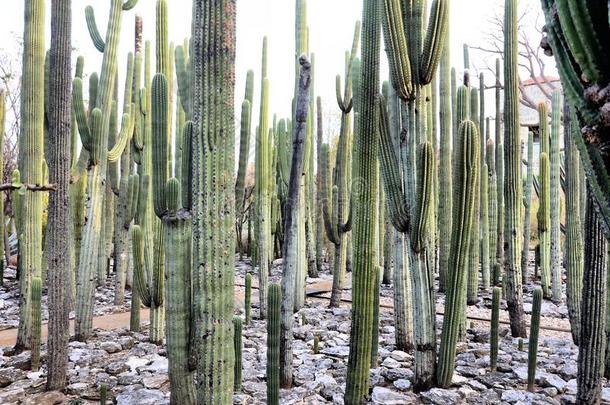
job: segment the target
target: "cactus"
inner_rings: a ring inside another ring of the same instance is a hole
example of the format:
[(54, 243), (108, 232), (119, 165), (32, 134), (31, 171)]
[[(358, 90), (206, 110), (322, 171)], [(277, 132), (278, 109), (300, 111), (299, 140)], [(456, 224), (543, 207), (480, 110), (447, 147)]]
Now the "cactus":
[(267, 341), (267, 404), (274, 405), (279, 405), (279, 397), (280, 377), (279, 373), (280, 365), (280, 313), (281, 291), (280, 286), (276, 284), (270, 284), (268, 294)]
[[(21, 116), (18, 163), (22, 182), (29, 184), (43, 184), (43, 141), (45, 112), (44, 107), (44, 98), (39, 95), (44, 86), (45, 47), (44, 42), (44, 16), (45, 6), (43, 0), (27, 0), (24, 9), (24, 47), (21, 86)], [(15, 347), (16, 351), (27, 349), (33, 344), (32, 337), (39, 333), (32, 321), (32, 278), (42, 276), (42, 193), (26, 190), (18, 207), (20, 219), (20, 264), (20, 295), (19, 328)]]
[(580, 341), (580, 328), (584, 259), (584, 246), (580, 199), (581, 193), (585, 193), (585, 187), (580, 182), (580, 158), (575, 145), (574, 137), (578, 130), (576, 117), (571, 114), (575, 112), (564, 108), (565, 154), (566, 188), (565, 192), (566, 204), (566, 225), (567, 229), (566, 238), (566, 250), (567, 262), (566, 271), (567, 275), (566, 286), (567, 304), (573, 340), (577, 346)]
[(101, 383), (100, 386), (100, 405), (106, 405), (107, 403), (107, 390), (108, 388), (106, 383)]
[(540, 153), (540, 192), (538, 218), (538, 225), (540, 245), (540, 270), (542, 278), (542, 287), (545, 298), (549, 298), (551, 295), (550, 284), (551, 280), (550, 257), (550, 234), (549, 230), (550, 218), (550, 175), (548, 154), (545, 152)]
[(457, 193), (453, 210), (452, 238), (449, 265), (454, 270), (451, 274), (449, 280), (439, 355), (437, 374), (437, 383), (443, 387), (448, 387), (451, 383), (455, 362), (455, 352), (462, 315), (465, 310), (464, 303), (464, 296), (466, 292), (468, 254), (472, 240), (471, 235), (472, 230), (476, 195), (470, 192), (473, 186), (478, 180), (479, 172), (478, 168), (480, 147), (476, 123), (466, 119), (460, 126), (460, 137), (456, 154), (457, 166), (455, 189)]
[(501, 93), (502, 89), (501, 76), (501, 63), (499, 57), (496, 60), (496, 73), (495, 96), (496, 106), (495, 129), (495, 155), (497, 187), (497, 218), (496, 222), (497, 228), (497, 232), (495, 259), (494, 261), (502, 267), (505, 261), (504, 242), (505, 212), (505, 197), (504, 193), (505, 171), (504, 142), (504, 135), (502, 132), (502, 124)]
[(540, 318), (541, 305), (543, 292), (540, 288), (535, 288), (533, 294), (533, 298), (531, 322), (528, 350), (528, 391), (533, 391), (534, 387), (537, 362), (538, 340), (539, 336)]
[(523, 338), (519, 338), (518, 343), (518, 349), (519, 351), (523, 351), (524, 349), (524, 342)]
[(247, 273), (245, 277), (245, 325), (249, 325), (251, 321), (251, 305), (252, 307), (251, 301), (252, 281), (252, 277), (251, 273)]
[[(427, 114), (427, 108), (432, 108), (424, 100), (431, 91), (426, 87), (431, 83), (445, 45), (448, 16), (448, 1), (437, 0), (432, 3), (428, 27), (425, 27), (423, 8), (421, 3), (406, 3), (395, 0), (384, 0), (382, 16), (385, 42), (390, 66), (391, 83), (401, 100), (401, 114), (405, 114), (403, 118), (395, 117), (405, 123), (403, 130), (409, 131), (407, 145), (400, 145), (404, 161), (400, 162), (395, 153), (395, 146), (387, 133), (387, 117), (381, 119), (382, 159), (383, 179), (389, 204), (389, 213), (396, 229), (407, 234), (413, 291), (415, 335), (415, 374), (414, 387), (415, 391), (427, 389), (432, 385), (435, 373), (436, 346), (435, 341), (435, 317), (433, 289), (430, 285), (435, 265), (434, 255), (435, 247), (435, 183), (433, 171), (434, 156), (427, 156), (432, 145), (424, 142), (433, 140), (426, 131), (431, 115)], [(422, 150), (423, 162), (416, 158), (416, 149), (422, 141), (425, 145)], [(414, 224), (409, 224), (412, 215)]]
[(526, 335), (525, 322), (523, 312), (523, 300), (522, 281), (520, 265), (520, 257), (522, 250), (522, 206), (521, 147), (519, 132), (519, 96), (517, 67), (518, 51), (518, 35), (517, 12), (518, 0), (507, 0), (505, 4), (504, 45), (504, 71), (505, 75), (504, 92), (504, 110), (505, 138), (504, 152), (506, 168), (505, 172), (504, 191), (506, 208), (504, 229), (506, 257), (503, 283), (506, 293), (507, 306), (509, 314), (512, 337), (522, 337)]
[(601, 90), (606, 88), (610, 80), (608, 60), (609, 47), (606, 41), (608, 29), (608, 6), (606, 2), (581, 2), (575, 3), (564, 0), (543, 0), (542, 4), (547, 24), (547, 35), (543, 42), (545, 53), (554, 55), (565, 92), (565, 96), (569, 103), (577, 112), (579, 130), (575, 142), (580, 152), (582, 165), (594, 199), (597, 204), (606, 237), (610, 237), (610, 184), (608, 180), (610, 171), (610, 163), (607, 158), (605, 149), (608, 141), (608, 124), (606, 106), (609, 96)]
[[(0, 195), (0, 286), (2, 286), (4, 282), (4, 276), (5, 264), (4, 257), (6, 256), (4, 247), (5, 243), (4, 237), (5, 229), (4, 202), (4, 195)], [(5, 96), (4, 91), (0, 90), (0, 150), (4, 151), (5, 123)], [(0, 156), (0, 179), (4, 179), (4, 163), (3, 156)]]
[(242, 379), (242, 370), (243, 366), (242, 361), (242, 319), (236, 316), (233, 320), (234, 330), (234, 350), (235, 354), (234, 375), (234, 391), (238, 393), (241, 389)]
[(236, 212), (237, 219), (236, 226), (238, 248), (241, 255), (244, 251), (242, 239), (242, 232), (244, 220), (245, 190), (245, 180), (248, 161), (250, 148), (250, 140), (252, 128), (251, 121), (253, 98), (253, 90), (254, 72), (250, 69), (247, 74), (245, 96), (242, 106), (241, 113), (241, 117), (239, 163), (235, 188)]
[(446, 40), (445, 46), (440, 64), (440, 143), (439, 176), (439, 204), (438, 211), (439, 221), (438, 225), (439, 235), (439, 249), (440, 253), (439, 264), (439, 291), (443, 293), (446, 289), (446, 285), (449, 271), (448, 267), (451, 241), (451, 224), (453, 187), (452, 176), (452, 148), (454, 148), (452, 133), (452, 110), (450, 88), (450, 51), (449, 40)]
[(533, 168), (534, 164), (533, 157), (533, 133), (529, 132), (528, 136), (527, 157), (527, 172), (524, 190), (523, 206), (525, 210), (524, 215), (524, 228), (523, 248), (521, 258), (521, 262), (522, 280), (523, 284), (527, 284), (528, 267), (529, 261), (531, 226), (531, 204), (533, 181)]
[(562, 301), (562, 265), (560, 231), (561, 224), (560, 213), (560, 145), (561, 107), (561, 94), (559, 90), (554, 90), (552, 98), (552, 110), (549, 157), (550, 165), (550, 225), (550, 264), (552, 279), (552, 301), (557, 304)]
[(40, 367), (41, 335), (41, 314), (42, 310), (41, 306), (42, 290), (42, 278), (34, 276), (31, 281), (31, 318), (32, 326), (31, 349), (31, 367), (32, 371), (38, 371)]
[[(78, 125), (84, 148), (90, 153), (90, 166), (87, 180), (90, 199), (87, 209), (87, 218), (94, 220), (87, 221), (84, 232), (77, 276), (77, 298), (75, 328), (76, 340), (86, 341), (91, 333), (92, 323), (92, 298), (94, 287), (91, 272), (98, 268), (99, 256), (93, 252), (99, 249), (104, 201), (104, 185), (107, 175), (108, 157), (121, 154), (114, 150), (108, 151), (108, 144), (112, 111), (112, 102), (115, 91), (115, 83), (117, 75), (117, 64), (116, 57), (119, 44), (123, 4), (121, 0), (112, 0), (110, 10), (101, 73), (94, 103), (90, 103), (91, 112), (88, 121), (82, 103), (82, 82), (80, 78), (75, 78), (73, 84), (73, 104), (75, 108)], [(129, 135), (132, 121), (128, 110), (123, 113), (120, 139)], [(117, 140), (117, 145), (124, 147), (125, 143)], [(130, 80), (131, 72), (126, 76)]]
[(498, 332), (499, 326), (499, 320), (500, 302), (502, 293), (502, 289), (498, 287), (494, 287), (492, 294), (492, 311), (491, 320), (490, 343), (490, 363), (492, 372), (496, 371), (497, 367), (497, 363), (499, 346), (499, 336)]
[[(468, 260), (468, 270), (467, 295), (466, 297), (468, 305), (474, 305), (478, 300), (479, 277), (480, 241), (480, 187), (482, 164), (479, 162), (477, 180), (469, 191), (474, 194), (474, 214), (471, 234), (470, 250)], [(479, 94), (477, 88), (470, 88), (470, 112), (469, 116), (471, 121), (477, 126), (479, 135), (482, 132), (478, 122), (479, 116)], [(482, 135), (480, 135), (477, 145), (480, 147)], [(479, 153), (478, 158), (482, 159)]]
[[(322, 154), (320, 158), (322, 185), (322, 198), (324, 222), (327, 236), (335, 248), (332, 290), (331, 294), (330, 307), (336, 307), (340, 305), (346, 263), (347, 249), (347, 234), (351, 229), (350, 213), (351, 181), (348, 170), (349, 160), (352, 146), (351, 121), (351, 111), (354, 103), (352, 85), (353, 65), (358, 50), (360, 31), (360, 23), (357, 21), (351, 51), (346, 57), (345, 76), (345, 87), (342, 95), (341, 90), (341, 79), (339, 74), (336, 78), (336, 90), (337, 102), (341, 111), (341, 126), (332, 181), (330, 177), (329, 148), (327, 144), (322, 145)], [(321, 122), (321, 113), (317, 119)]]
[(483, 289), (487, 290), (490, 286), (490, 269), (489, 226), (489, 205), (488, 207), (489, 199), (489, 168), (483, 159), (483, 161), (480, 192), (481, 190), (481, 238), (480, 242), (481, 254), (481, 262), (482, 284)]
[(373, 322), (371, 346), (372, 346), (371, 353), (371, 368), (377, 368), (378, 360), (379, 337), (380, 319), (380, 285), (383, 272), (383, 268), (379, 267), (376, 273), (374, 288), (373, 313)]

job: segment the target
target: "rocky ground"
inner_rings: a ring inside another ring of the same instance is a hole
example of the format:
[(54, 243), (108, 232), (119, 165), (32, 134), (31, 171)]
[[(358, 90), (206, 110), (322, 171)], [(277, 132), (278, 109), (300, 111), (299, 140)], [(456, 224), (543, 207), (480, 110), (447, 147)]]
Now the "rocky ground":
[[(536, 392), (526, 392), (527, 364), (527, 341), (521, 351), (517, 340), (509, 337), (507, 324), (500, 327), (501, 338), (498, 371), (493, 373), (489, 369), (489, 323), (473, 322), (467, 332), (467, 341), (459, 343), (456, 371), (451, 389), (435, 389), (416, 395), (411, 390), (412, 368), (412, 355), (394, 349), (394, 324), (391, 309), (383, 307), (381, 314), (381, 326), (378, 367), (371, 371), (371, 403), (376, 404), (570, 404), (575, 402), (577, 350), (567, 333), (542, 331), (539, 347)], [(141, 333), (130, 332), (125, 328), (95, 331), (94, 337), (88, 343), (70, 342), (70, 358), (69, 385), (65, 392), (44, 393), (45, 369), (35, 373), (29, 371), (29, 352), (9, 357), (10, 347), (0, 348), (0, 404), (16, 404), (99, 403), (99, 386), (105, 383), (114, 402), (118, 404), (169, 404), (166, 348), (148, 343), (148, 335), (145, 324)], [(306, 307), (295, 315), (294, 344), (295, 388), (281, 391), (282, 404), (342, 404), (345, 385), (346, 367), (349, 348), (350, 312), (348, 304), (338, 309), (328, 309), (328, 300), (308, 297)], [(243, 388), (234, 398), (235, 404), (264, 404), (266, 396), (265, 372), (266, 352), (266, 322), (255, 320), (243, 330)], [(546, 321), (552, 324), (565, 324), (565, 307), (544, 302)], [(238, 263), (236, 278), (238, 305), (241, 301), (243, 274), (252, 268), (247, 261)], [(101, 300), (106, 289), (100, 288), (97, 295), (96, 314), (104, 313), (105, 306), (111, 307), (111, 298)], [(484, 298), (471, 310), (489, 317), (489, 300)], [(327, 274), (318, 279), (307, 280), (311, 287), (326, 285), (330, 279)], [(320, 353), (313, 354), (314, 335), (320, 336)], [(383, 288), (384, 301), (391, 304), (391, 289)], [(275, 265), (271, 281), (279, 281), (280, 269)], [(603, 391), (604, 401), (610, 402), (610, 385)], [(438, 316), (439, 332), (443, 316)], [(258, 295), (253, 290), (253, 300)]]

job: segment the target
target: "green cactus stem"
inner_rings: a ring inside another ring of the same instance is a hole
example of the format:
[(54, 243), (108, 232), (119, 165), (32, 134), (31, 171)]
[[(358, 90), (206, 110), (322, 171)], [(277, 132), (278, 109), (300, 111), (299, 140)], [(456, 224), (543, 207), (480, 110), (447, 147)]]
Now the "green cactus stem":
[(500, 302), (502, 293), (502, 289), (498, 287), (494, 287), (492, 294), (492, 312), (490, 338), (490, 363), (492, 372), (496, 371), (497, 367), (497, 363), (499, 347), (499, 336), (498, 332), (499, 326), (499, 320)]
[(527, 155), (527, 172), (524, 189), (524, 196), (523, 203), (525, 211), (524, 214), (524, 231), (523, 248), (521, 258), (521, 267), (523, 284), (527, 283), (529, 261), (531, 226), (531, 203), (533, 183), (533, 168), (534, 164), (533, 157), (533, 133), (529, 132), (528, 136)]
[(31, 349), (31, 367), (32, 371), (38, 371), (40, 367), (41, 335), (41, 314), (42, 310), (41, 306), (42, 290), (42, 281), (40, 277), (32, 277), (31, 283), (31, 318), (32, 326)]
[(251, 301), (252, 283), (252, 273), (247, 273), (245, 277), (245, 314), (245, 325), (249, 325), (251, 321), (251, 309), (252, 305)]
[(470, 192), (472, 185), (478, 181), (479, 172), (478, 168), (480, 151), (478, 130), (476, 124), (469, 120), (465, 120), (460, 127), (460, 138), (456, 155), (456, 180), (455, 189), (457, 193), (453, 208), (452, 240), (449, 264), (451, 269), (455, 269), (450, 276), (447, 293), (437, 373), (437, 383), (442, 387), (448, 387), (451, 383), (455, 362), (455, 351), (464, 309), (467, 278), (468, 271), (467, 266), (471, 239), (476, 194)]
[(550, 166), (550, 237), (550, 263), (552, 283), (552, 301), (557, 304), (562, 302), (562, 274), (563, 268), (562, 264), (561, 245), (560, 216), (561, 212), (560, 189), (560, 146), (561, 108), (561, 92), (557, 90), (553, 92), (552, 101), (552, 109), (549, 156)]
[(538, 218), (538, 225), (540, 245), (540, 270), (542, 278), (541, 284), (545, 298), (550, 298), (551, 294), (550, 245), (550, 234), (549, 230), (550, 222), (550, 174), (548, 153), (544, 152), (540, 154), (540, 192)]
[(279, 373), (280, 365), (280, 315), (281, 289), (279, 285), (275, 284), (270, 284), (268, 294), (268, 307), (267, 330), (267, 404), (274, 405), (279, 405), (279, 399), (280, 377)]
[(234, 350), (235, 354), (234, 375), (234, 391), (238, 393), (241, 389), (242, 379), (242, 370), (243, 366), (242, 361), (242, 350), (243, 346), (242, 341), (242, 319), (239, 317), (234, 317)]
[(246, 83), (245, 97), (242, 104), (241, 115), (239, 163), (235, 187), (236, 211), (237, 220), (236, 224), (237, 240), (239, 251), (241, 255), (244, 251), (242, 239), (242, 231), (245, 218), (244, 213), (245, 199), (245, 183), (246, 173), (250, 149), (250, 140), (252, 128), (252, 121), (251, 117), (252, 113), (253, 93), (254, 72), (250, 69), (247, 74)]
[(107, 403), (107, 392), (108, 388), (106, 383), (101, 383), (100, 386), (100, 405), (106, 405)]
[(543, 294), (541, 288), (536, 288), (533, 293), (533, 298), (531, 322), (528, 350), (528, 391), (533, 391), (535, 382), (535, 378), (537, 363), (537, 359), (538, 343), (540, 323), (540, 316), (542, 297)]
[(480, 242), (481, 254), (480, 256), (481, 260), (482, 288), (487, 291), (490, 286), (490, 263), (489, 230), (489, 205), (488, 207), (489, 199), (489, 170), (487, 165), (483, 160), (482, 174), (480, 178), (481, 180), (481, 185), (480, 189), (481, 193), (480, 205), (481, 211), (481, 238)]

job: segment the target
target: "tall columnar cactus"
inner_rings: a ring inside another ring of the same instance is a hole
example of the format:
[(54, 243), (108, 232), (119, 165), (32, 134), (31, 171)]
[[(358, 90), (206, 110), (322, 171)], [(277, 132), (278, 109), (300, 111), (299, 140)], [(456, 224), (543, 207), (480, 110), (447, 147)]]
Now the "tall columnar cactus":
[[(480, 176), (482, 165), (479, 161), (477, 180), (469, 191), (474, 194), (474, 212), (472, 228), (470, 236), (471, 238), (469, 255), (468, 260), (468, 272), (467, 305), (474, 305), (478, 300), (479, 278), (479, 263), (481, 246), (480, 245)], [(482, 132), (479, 126), (479, 93), (477, 88), (470, 88), (470, 110), (469, 119), (476, 125), (479, 134)], [(479, 136), (477, 144), (480, 150), (480, 145), (482, 136)], [(480, 152), (477, 159), (481, 159)]]
[(244, 302), (245, 310), (245, 325), (249, 325), (251, 321), (251, 310), (252, 305), (251, 301), (252, 283), (252, 273), (247, 273), (245, 277), (245, 298)]
[(561, 109), (561, 94), (559, 90), (553, 91), (549, 157), (550, 165), (550, 252), (550, 262), (552, 278), (552, 299), (554, 303), (560, 303), (562, 300), (562, 268), (560, 218), (561, 211), (560, 192), (560, 145)]
[(567, 305), (574, 344), (579, 345), (580, 337), (581, 302), (582, 296), (584, 257), (583, 223), (581, 215), (580, 199), (581, 193), (585, 193), (585, 185), (581, 183), (580, 178), (581, 168), (579, 155), (575, 145), (574, 137), (577, 136), (578, 124), (573, 110), (565, 107), (564, 114), (566, 190), (565, 189), (566, 207), (566, 251), (567, 260), (566, 271), (567, 275), (566, 286)]
[(492, 294), (492, 309), (491, 320), (490, 343), (490, 363), (492, 372), (496, 371), (497, 367), (497, 363), (499, 347), (499, 320), (500, 302), (502, 293), (502, 289), (499, 287), (494, 287)]
[(350, 162), (349, 158), (352, 146), (351, 112), (353, 107), (352, 88), (353, 63), (357, 55), (360, 32), (360, 23), (357, 22), (351, 52), (346, 58), (345, 75), (345, 87), (342, 95), (341, 88), (341, 79), (339, 74), (336, 78), (336, 90), (337, 102), (341, 111), (341, 126), (333, 172), (332, 181), (330, 175), (329, 148), (327, 144), (322, 145), (322, 154), (320, 158), (322, 178), (322, 198), (324, 222), (327, 236), (335, 248), (333, 276), (333, 284), (330, 303), (330, 307), (338, 307), (340, 304), (345, 272), (347, 249), (347, 234), (351, 229), (350, 207), (351, 187), (351, 180), (348, 169)]
[(354, 201), (354, 224), (353, 233), (355, 254), (353, 258), (352, 282), (353, 292), (352, 320), (350, 336), (350, 349), (347, 376), (345, 400), (346, 404), (357, 404), (362, 402), (368, 391), (372, 335), (374, 287), (376, 260), (374, 249), (374, 229), (377, 224), (377, 192), (378, 164), (377, 160), (378, 146), (378, 111), (383, 109), (379, 100), (379, 79), (380, 39), (381, 30), (379, 22), (380, 12), (379, 1), (363, 0), (362, 37), (362, 62), (360, 87), (356, 87), (356, 103), (360, 114), (357, 120), (357, 129), (355, 133), (353, 158), (355, 162), (353, 176), (362, 180), (362, 186), (360, 197)]
[(502, 112), (501, 103), (502, 99), (501, 64), (499, 57), (496, 61), (496, 73), (495, 96), (496, 106), (495, 129), (495, 155), (497, 186), (497, 229), (496, 256), (495, 262), (503, 267), (505, 258), (504, 236), (505, 218), (505, 197), (504, 193), (505, 173), (505, 165), (504, 148), (505, 136), (502, 131)]
[(383, 272), (383, 268), (380, 265), (377, 270), (376, 275), (374, 287), (373, 314), (372, 332), (371, 347), (372, 345), (371, 354), (371, 368), (377, 368), (378, 360), (379, 339), (380, 317), (380, 289), (381, 277)]
[(540, 244), (540, 262), (541, 282), (543, 293), (545, 298), (549, 298), (551, 294), (550, 286), (551, 282), (550, 255), (550, 234), (549, 230), (550, 220), (550, 167), (548, 153), (544, 152), (540, 154), (540, 192), (538, 216), (538, 228)]
[(234, 329), (234, 350), (235, 354), (234, 373), (234, 391), (238, 393), (241, 389), (242, 379), (242, 370), (243, 366), (242, 359), (242, 350), (243, 346), (242, 341), (242, 319), (236, 316), (233, 321)]
[(608, 20), (609, 7), (607, 2), (573, 2), (565, 0), (541, 0), (546, 19), (547, 35), (543, 42), (546, 53), (555, 56), (566, 98), (577, 113), (579, 130), (574, 140), (580, 152), (583, 167), (602, 222), (606, 237), (610, 237), (610, 161), (606, 149), (609, 139), (608, 130), (610, 125), (608, 109), (609, 96), (605, 90), (610, 81), (610, 66), (608, 62), (610, 46), (606, 40), (610, 31)]
[[(234, 136), (226, 136), (234, 133), (234, 102), (236, 27), (236, 0), (222, 0), (211, 3), (200, 0), (193, 0), (193, 9), (191, 69), (193, 130), (185, 139), (191, 139), (190, 150), (192, 154), (191, 183), (185, 194), (192, 196), (192, 205), (184, 200), (183, 205), (193, 210), (193, 269), (193, 311), (196, 317), (191, 322), (195, 326), (193, 344), (197, 367), (197, 403), (231, 404), (232, 400), (234, 374), (232, 369), (234, 353), (233, 348), (235, 220), (234, 182), (235, 162)], [(214, 167), (218, 170), (201, 170), (205, 167)], [(207, 264), (205, 271), (199, 264)]]
[[(44, 109), (44, 98), (39, 95), (44, 86), (45, 45), (44, 30), (44, 16), (45, 6), (43, 0), (26, 0), (24, 10), (24, 47), (21, 84), (21, 131), (19, 139), (19, 169), (22, 182), (28, 184), (43, 184), (43, 168), (41, 163), (43, 159)], [(22, 350), (30, 347), (33, 334), (37, 333), (32, 322), (32, 300), (31, 285), (33, 277), (41, 277), (42, 271), (41, 261), (42, 251), (42, 201), (43, 197), (42, 192), (26, 191), (22, 198), (19, 215), (21, 217), (20, 242), (20, 314), (16, 350)]]
[[(85, 227), (80, 255), (77, 279), (77, 298), (75, 328), (77, 340), (87, 340), (91, 332), (93, 310), (92, 305), (94, 289), (92, 272), (98, 267), (99, 257), (96, 253), (99, 244), (102, 228), (101, 218), (103, 214), (104, 186), (106, 180), (108, 159), (114, 155), (119, 156), (126, 143), (117, 140), (118, 151), (113, 150), (109, 152), (107, 147), (108, 143), (112, 110), (112, 104), (117, 74), (117, 53), (119, 44), (123, 6), (122, 0), (111, 0), (110, 15), (103, 50), (104, 54), (95, 103), (90, 102), (91, 113), (87, 119), (82, 102), (82, 80), (77, 77), (73, 83), (73, 102), (83, 145), (90, 155), (88, 178), (88, 188), (90, 196), (87, 208), (87, 222)], [(131, 122), (129, 111), (124, 111), (122, 118), (120, 140), (128, 136)], [(89, 24), (92, 37), (96, 44), (94, 32)], [(135, 5), (136, 1), (130, 1), (129, 6)], [(128, 81), (131, 73), (127, 75)]]
[(460, 133), (456, 156), (456, 199), (454, 199), (451, 249), (448, 268), (455, 269), (450, 273), (447, 288), (447, 295), (439, 355), (439, 362), (437, 372), (437, 383), (441, 386), (445, 387), (450, 386), (455, 364), (455, 353), (464, 306), (468, 271), (468, 260), (473, 222), (476, 195), (471, 192), (473, 186), (478, 180), (479, 172), (478, 168), (480, 151), (478, 130), (476, 124), (469, 120), (465, 120), (460, 127)]
[(498, 200), (497, 196), (498, 192), (498, 181), (496, 167), (496, 161), (495, 142), (490, 136), (486, 143), (486, 159), (489, 173), (488, 186), (488, 199), (489, 231), (489, 261), (492, 274), (491, 275), (491, 285), (497, 285), (499, 281), (494, 277), (497, 261), (498, 225), (497, 227), (498, 217)]
[(533, 298), (531, 322), (528, 351), (528, 390), (533, 391), (534, 387), (537, 362), (538, 340), (539, 336), (540, 318), (542, 296), (543, 294), (541, 288), (535, 288), (533, 294)]
[(254, 78), (254, 72), (250, 69), (247, 74), (245, 96), (241, 107), (240, 132), (240, 144), (238, 170), (236, 180), (235, 190), (236, 210), (236, 227), (238, 248), (241, 255), (244, 250), (242, 239), (242, 232), (245, 219), (244, 213), (245, 199), (245, 181), (250, 149), (250, 142), (252, 127), (252, 113)]
[[(5, 265), (4, 258), (5, 254), (4, 245), (5, 220), (4, 211), (4, 195), (0, 195), (0, 286), (4, 285), (3, 284)], [(0, 90), (0, 150), (4, 151), (5, 125), (5, 94), (3, 90)], [(0, 179), (4, 179), (4, 161), (3, 156), (0, 156)]]
[(483, 166), (481, 172), (481, 200), (481, 237), (480, 241), (481, 253), (481, 263), (482, 285), (483, 289), (487, 290), (490, 286), (490, 273), (489, 224), (489, 169), (487, 164), (483, 159)]
[(452, 110), (450, 88), (450, 50), (449, 41), (447, 38), (440, 64), (440, 88), (439, 92), (440, 98), (440, 149), (439, 172), (439, 204), (438, 209), (439, 251), (440, 255), (439, 260), (439, 291), (444, 292), (446, 289), (446, 284), (449, 272), (448, 268), (451, 242), (451, 225), (453, 188), (452, 177), (452, 151), (454, 147), (452, 140)]
[(523, 248), (521, 256), (521, 270), (523, 283), (526, 284), (527, 280), (529, 261), (531, 226), (531, 203), (533, 183), (533, 168), (534, 164), (533, 157), (533, 133), (529, 132), (528, 136), (527, 153), (527, 173), (525, 182), (523, 203), (525, 211), (524, 212), (524, 233)]
[[(395, 118), (404, 123), (403, 130), (408, 131), (407, 141), (394, 146), (387, 130), (387, 117), (381, 118), (382, 159), (383, 177), (389, 204), (388, 212), (396, 229), (407, 235), (413, 292), (415, 335), (415, 372), (414, 389), (421, 390), (430, 387), (434, 381), (436, 357), (436, 345), (434, 295), (431, 283), (435, 266), (432, 253), (435, 249), (434, 226), (434, 183), (432, 171), (434, 156), (428, 161), (426, 151), (433, 146), (426, 143), (422, 150), (422, 159), (416, 158), (416, 148), (428, 139), (427, 107), (425, 97), (444, 49), (448, 24), (449, 2), (445, 0), (435, 0), (432, 5), (427, 28), (425, 23), (423, 2), (404, 3), (397, 0), (383, 0), (382, 18), (387, 52), (390, 63), (390, 76), (392, 85), (401, 100), (400, 115)], [(401, 160), (396, 155), (396, 149), (401, 151)], [(431, 165), (427, 170), (425, 164)]]
[(40, 367), (41, 335), (41, 314), (42, 310), (41, 306), (42, 290), (42, 281), (40, 277), (34, 276), (31, 281), (31, 318), (32, 326), (31, 349), (31, 367), (32, 371), (38, 371)]
[(505, 287), (507, 304), (510, 320), (511, 330), (513, 337), (522, 337), (526, 335), (523, 307), (523, 300), (522, 281), (520, 265), (520, 257), (522, 249), (522, 208), (521, 145), (519, 133), (520, 124), (519, 115), (518, 50), (518, 0), (507, 0), (505, 4), (504, 43), (504, 71), (505, 75), (504, 92), (504, 109), (505, 139), (504, 152), (506, 168), (504, 187), (504, 192), (506, 208), (504, 229), (505, 239), (506, 261), (504, 267), (504, 278), (503, 283)]
[(267, 380), (267, 403), (273, 405), (279, 405), (279, 399), (280, 377), (279, 373), (280, 363), (280, 313), (281, 291), (280, 286), (276, 284), (270, 284), (268, 294), (268, 304), (267, 333), (267, 364), (266, 368)]

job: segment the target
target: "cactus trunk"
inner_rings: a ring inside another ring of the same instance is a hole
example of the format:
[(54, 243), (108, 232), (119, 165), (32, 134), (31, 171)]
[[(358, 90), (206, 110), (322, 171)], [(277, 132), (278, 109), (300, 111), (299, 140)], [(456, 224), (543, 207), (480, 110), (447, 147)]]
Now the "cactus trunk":
[(536, 288), (533, 293), (532, 313), (528, 351), (528, 391), (533, 391), (534, 387), (537, 363), (537, 356), (541, 309), (542, 296), (542, 292), (540, 288)]

